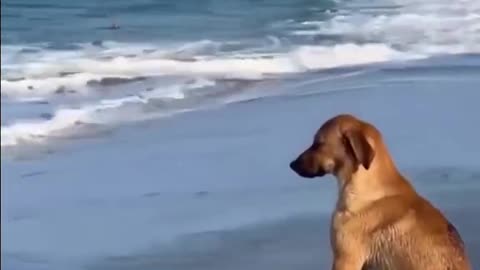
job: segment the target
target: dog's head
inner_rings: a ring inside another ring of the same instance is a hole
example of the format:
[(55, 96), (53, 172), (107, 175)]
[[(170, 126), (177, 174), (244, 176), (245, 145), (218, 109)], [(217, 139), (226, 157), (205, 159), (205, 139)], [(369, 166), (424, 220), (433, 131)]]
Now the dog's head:
[(375, 156), (375, 150), (369, 139), (371, 126), (351, 115), (344, 114), (332, 118), (323, 124), (317, 132), (314, 137), (313, 143), (290, 164), (290, 168), (302, 177), (311, 178), (324, 176), (326, 174), (332, 174), (337, 176), (343, 173), (353, 173), (361, 166), (368, 170)]

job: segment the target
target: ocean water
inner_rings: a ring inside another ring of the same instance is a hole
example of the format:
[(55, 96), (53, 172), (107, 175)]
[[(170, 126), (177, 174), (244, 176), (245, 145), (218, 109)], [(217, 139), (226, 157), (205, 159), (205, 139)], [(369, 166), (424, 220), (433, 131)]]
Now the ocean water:
[(477, 123), (480, 111), (480, 0), (335, 0), (261, 0), (159, 1), (150, 0), (118, 1), (5, 0), (1, 2), (1, 219), (2, 269), (182, 269), (328, 269), (331, 262), (328, 235), (329, 216), (335, 202), (336, 186), (331, 176), (317, 181), (304, 181), (290, 171), (287, 164), (309, 143), (314, 132), (325, 120), (338, 113), (353, 113), (373, 123), (381, 130), (398, 165), (420, 191), (444, 211), (461, 233), (475, 268), (480, 266), (479, 205), (480, 183), (480, 128)]

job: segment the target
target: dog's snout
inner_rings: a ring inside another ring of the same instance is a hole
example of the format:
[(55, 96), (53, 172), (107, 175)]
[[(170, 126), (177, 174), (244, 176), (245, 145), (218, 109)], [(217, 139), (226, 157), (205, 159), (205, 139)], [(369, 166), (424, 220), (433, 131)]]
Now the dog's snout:
[(290, 163), (290, 167), (294, 172), (299, 173), (304, 170), (304, 158), (303, 154), (299, 156), (294, 160)]
[(294, 172), (303, 177), (312, 178), (316, 175), (312, 172), (311, 173), (311, 168), (307, 166), (306, 168), (305, 164), (305, 157), (302, 155), (299, 156), (299, 157), (290, 163), (290, 167)]
[(298, 169), (298, 159), (295, 160), (289, 163), (291, 164), (289, 165), (292, 170), (295, 171)]
[(301, 154), (294, 160), (289, 164), (290, 168), (297, 174), (302, 177), (307, 178), (321, 177), (326, 173), (325, 169), (318, 163), (318, 160), (311, 152), (307, 151)]

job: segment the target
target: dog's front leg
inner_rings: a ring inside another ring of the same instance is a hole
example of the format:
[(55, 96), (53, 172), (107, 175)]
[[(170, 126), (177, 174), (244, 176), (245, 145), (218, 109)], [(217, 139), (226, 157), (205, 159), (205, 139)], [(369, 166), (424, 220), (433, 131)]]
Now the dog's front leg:
[(332, 219), (332, 224), (330, 228), (331, 242), (331, 247), (333, 252), (334, 258), (332, 270), (362, 270), (363, 265), (368, 255), (368, 246), (364, 246), (370, 241), (367, 240), (360, 229), (355, 228), (357, 223), (347, 215), (341, 212), (336, 212)]
[(345, 254), (340, 254), (342, 255), (336, 255), (334, 259), (334, 264), (333, 262), (332, 270), (361, 270), (363, 266), (364, 262), (364, 261), (361, 257), (357, 256), (353, 256)]

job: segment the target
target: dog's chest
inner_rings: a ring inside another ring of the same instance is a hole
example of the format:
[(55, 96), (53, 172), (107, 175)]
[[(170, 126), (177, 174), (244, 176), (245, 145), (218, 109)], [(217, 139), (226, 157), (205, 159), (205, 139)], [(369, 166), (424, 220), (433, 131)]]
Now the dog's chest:
[(331, 221), (331, 243), (333, 247), (344, 252), (349, 253), (355, 253), (359, 250), (362, 250), (366, 248), (366, 242), (363, 238), (363, 234), (358, 231), (358, 225), (352, 217), (352, 214), (346, 211), (338, 211), (333, 214)]

